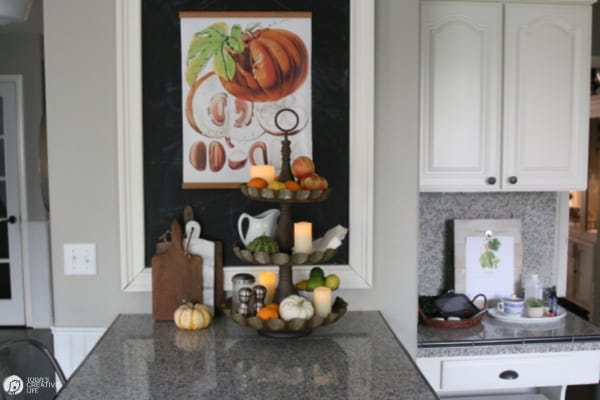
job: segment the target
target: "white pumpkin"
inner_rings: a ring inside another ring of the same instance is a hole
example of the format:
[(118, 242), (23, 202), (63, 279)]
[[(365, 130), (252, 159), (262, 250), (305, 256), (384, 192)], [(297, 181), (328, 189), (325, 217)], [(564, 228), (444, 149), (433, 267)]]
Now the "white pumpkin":
[(280, 302), (279, 307), (279, 315), (283, 320), (288, 321), (295, 318), (299, 318), (307, 320), (312, 318), (314, 314), (314, 308), (311, 302), (301, 296), (297, 295), (290, 295)]
[(174, 321), (177, 327), (182, 329), (193, 330), (204, 329), (212, 322), (212, 311), (208, 306), (201, 304), (193, 304), (189, 302), (186, 302), (174, 311)]

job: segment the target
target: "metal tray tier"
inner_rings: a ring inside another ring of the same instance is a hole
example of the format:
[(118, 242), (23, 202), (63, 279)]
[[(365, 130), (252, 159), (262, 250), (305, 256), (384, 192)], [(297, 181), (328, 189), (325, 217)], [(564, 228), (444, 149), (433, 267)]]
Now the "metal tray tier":
[(247, 197), (254, 200), (267, 202), (288, 203), (309, 203), (322, 201), (327, 199), (331, 192), (330, 188), (323, 190), (308, 190), (302, 189), (298, 191), (294, 191), (286, 189), (276, 190), (265, 188), (261, 189), (253, 187), (248, 187), (245, 183), (240, 186), (242, 194)]
[(294, 253), (290, 254), (282, 252), (272, 254), (268, 254), (264, 252), (253, 252), (238, 245), (234, 245), (234, 252), (238, 258), (250, 263), (258, 265), (309, 265), (318, 264), (326, 262), (335, 256), (337, 249), (327, 249), (324, 251), (314, 251), (310, 254), (304, 253)]
[(326, 318), (315, 316), (308, 320), (297, 318), (287, 321), (277, 318), (278, 319), (263, 320), (255, 316), (249, 317), (244, 317), (237, 313), (232, 311), (231, 302), (231, 298), (228, 298), (223, 305), (222, 309), (225, 315), (239, 325), (255, 329), (260, 334), (271, 337), (282, 338), (288, 338), (306, 336), (314, 329), (331, 324), (339, 320), (346, 313), (348, 305), (342, 298), (337, 297), (332, 307), (332, 311)]

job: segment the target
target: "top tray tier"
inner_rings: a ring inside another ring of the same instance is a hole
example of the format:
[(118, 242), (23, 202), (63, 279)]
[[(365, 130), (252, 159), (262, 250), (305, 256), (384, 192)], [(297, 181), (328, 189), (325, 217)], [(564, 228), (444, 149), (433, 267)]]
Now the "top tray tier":
[(245, 196), (254, 200), (269, 202), (286, 203), (309, 203), (322, 201), (328, 198), (331, 192), (330, 188), (323, 190), (306, 190), (302, 189), (298, 191), (292, 191), (287, 189), (275, 190), (269, 189), (267, 188), (261, 189), (250, 187), (243, 183), (240, 188), (242, 192)]

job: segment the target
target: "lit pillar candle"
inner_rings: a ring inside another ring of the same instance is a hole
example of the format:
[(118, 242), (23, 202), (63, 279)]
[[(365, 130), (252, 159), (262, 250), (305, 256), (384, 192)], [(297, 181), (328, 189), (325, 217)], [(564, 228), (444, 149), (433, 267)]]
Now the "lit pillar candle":
[(313, 291), (313, 299), (315, 310), (316, 315), (324, 318), (328, 316), (331, 312), (331, 295), (331, 289), (323, 286), (324, 287), (316, 287)]
[(299, 253), (311, 253), (312, 249), (312, 224), (309, 222), (298, 222), (294, 224), (294, 252)]
[(268, 182), (275, 181), (275, 167), (272, 165), (252, 165), (250, 168), (250, 178), (262, 178)]
[(263, 271), (258, 273), (258, 284), (265, 286), (267, 290), (267, 293), (265, 299), (265, 305), (269, 304), (273, 302), (273, 298), (275, 294), (276, 288), (276, 274), (271, 271)]

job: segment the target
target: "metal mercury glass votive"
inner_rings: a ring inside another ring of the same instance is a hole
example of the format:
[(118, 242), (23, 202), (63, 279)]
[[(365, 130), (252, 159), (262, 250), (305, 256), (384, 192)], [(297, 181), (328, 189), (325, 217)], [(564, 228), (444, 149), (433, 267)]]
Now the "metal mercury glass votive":
[(252, 290), (255, 282), (255, 279), (253, 275), (246, 273), (239, 273), (234, 275), (232, 279), (232, 287), (233, 285), (232, 294), (232, 310), (237, 313), (239, 309), (240, 304), (239, 291), (242, 288), (248, 288)]

